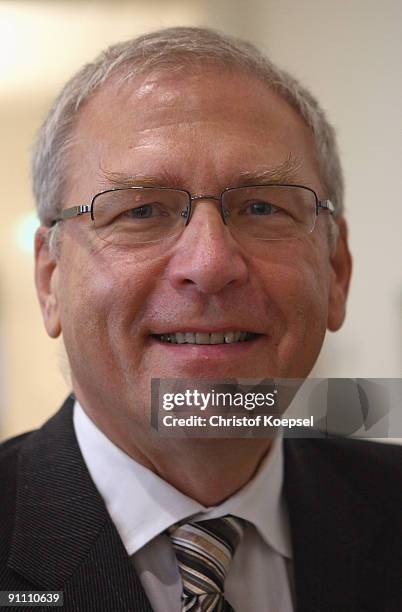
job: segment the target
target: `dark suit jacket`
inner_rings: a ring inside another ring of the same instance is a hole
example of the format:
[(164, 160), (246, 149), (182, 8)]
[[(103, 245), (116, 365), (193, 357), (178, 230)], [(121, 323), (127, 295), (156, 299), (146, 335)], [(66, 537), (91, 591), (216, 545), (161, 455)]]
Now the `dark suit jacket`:
[[(0, 447), (0, 590), (64, 590), (64, 611), (151, 611), (151, 607), (117, 532), (91, 479), (82, 458), (73, 429), (72, 418), (73, 397), (69, 397), (58, 413), (39, 430), (10, 440)], [(285, 489), (290, 517), (297, 608), (298, 612), (400, 612), (402, 608), (401, 507), (401, 468), (402, 448), (348, 440), (287, 439), (285, 443)]]

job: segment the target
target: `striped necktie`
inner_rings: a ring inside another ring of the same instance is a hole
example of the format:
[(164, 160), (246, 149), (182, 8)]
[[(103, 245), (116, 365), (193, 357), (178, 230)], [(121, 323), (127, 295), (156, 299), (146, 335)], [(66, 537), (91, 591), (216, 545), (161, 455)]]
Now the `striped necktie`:
[(182, 612), (229, 612), (234, 610), (224, 598), (224, 581), (236, 548), (243, 534), (245, 524), (244, 520), (228, 515), (221, 518), (189, 523), (178, 526), (174, 525), (168, 530), (175, 552), (183, 584), (182, 599)]

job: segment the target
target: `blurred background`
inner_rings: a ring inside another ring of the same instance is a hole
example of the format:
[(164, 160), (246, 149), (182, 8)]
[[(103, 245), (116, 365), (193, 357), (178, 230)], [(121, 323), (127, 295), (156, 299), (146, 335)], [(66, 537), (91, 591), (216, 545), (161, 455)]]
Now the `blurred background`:
[(259, 46), (275, 61), (298, 77), (317, 96), (337, 130), (346, 180), (346, 203), (354, 268), (347, 320), (341, 331), (327, 336), (322, 353), (312, 375), (323, 377), (344, 377), (381, 378), (402, 376), (402, 217), (400, 173), (402, 166), (402, 90), (401, 69), (402, 47), (402, 3), (398, 0), (304, 0), (300, 2), (293, 0), (226, 0), (36, 1), (0, 1), (0, 106), (1, 128), (0, 150), (1, 192), (0, 216), (0, 439), (38, 426), (57, 409), (70, 389), (62, 373), (67, 370), (61, 342), (47, 338), (36, 299), (33, 280), (32, 237), (37, 224), (30, 187), (30, 155), (33, 138), (52, 101), (64, 83), (74, 72), (106, 46), (151, 30), (174, 25), (211, 26), (247, 39)]

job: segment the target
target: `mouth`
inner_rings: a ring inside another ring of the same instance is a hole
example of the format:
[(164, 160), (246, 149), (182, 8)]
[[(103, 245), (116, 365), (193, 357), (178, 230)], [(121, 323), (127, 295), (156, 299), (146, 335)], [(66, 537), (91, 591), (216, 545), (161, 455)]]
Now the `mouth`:
[(254, 332), (232, 330), (234, 331), (216, 332), (210, 332), (212, 333), (195, 331), (189, 332), (175, 332), (160, 334), (151, 334), (151, 337), (162, 343), (175, 344), (206, 345), (213, 345), (234, 344), (242, 342), (249, 342), (257, 338), (262, 335)]

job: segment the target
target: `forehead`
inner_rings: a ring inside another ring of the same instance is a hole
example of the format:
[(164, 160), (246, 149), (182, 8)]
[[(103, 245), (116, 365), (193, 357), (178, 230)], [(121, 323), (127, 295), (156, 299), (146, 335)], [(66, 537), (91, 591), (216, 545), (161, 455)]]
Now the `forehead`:
[(230, 172), (258, 170), (258, 166), (283, 164), (291, 157), (300, 161), (301, 165), (316, 168), (315, 151), (311, 132), (296, 111), (283, 99), (257, 78), (244, 72), (211, 67), (191, 73), (182, 72), (170, 74), (166, 72), (135, 77), (121, 84), (117, 76), (109, 80), (89, 99), (80, 112), (74, 134), (75, 142), (72, 152), (71, 164), (75, 175), (96, 175), (99, 181), (103, 170), (129, 173), (134, 169), (145, 175), (153, 170), (152, 166), (169, 166), (169, 174), (176, 172), (178, 183), (191, 189), (191, 184), (183, 185), (190, 174), (196, 181), (196, 174), (222, 172), (222, 182), (231, 180)]

